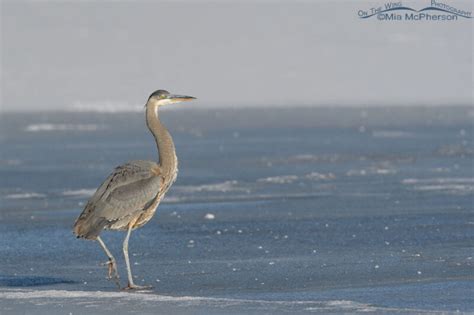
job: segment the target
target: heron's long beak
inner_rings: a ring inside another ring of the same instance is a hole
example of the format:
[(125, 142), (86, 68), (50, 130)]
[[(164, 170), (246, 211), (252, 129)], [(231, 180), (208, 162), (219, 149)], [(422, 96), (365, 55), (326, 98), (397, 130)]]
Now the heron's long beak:
[(168, 98), (171, 102), (172, 103), (176, 103), (180, 102), (189, 101), (196, 99), (195, 97), (183, 95), (176, 95), (170, 94), (168, 97)]

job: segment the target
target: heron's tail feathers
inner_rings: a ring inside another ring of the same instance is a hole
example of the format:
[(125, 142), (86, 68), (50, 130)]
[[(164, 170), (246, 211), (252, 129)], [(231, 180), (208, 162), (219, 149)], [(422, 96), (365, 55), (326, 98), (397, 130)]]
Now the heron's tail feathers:
[(74, 225), (73, 232), (78, 238), (83, 238), (91, 240), (96, 240), (99, 235), (103, 229), (108, 223), (106, 219), (102, 217), (88, 216), (83, 216), (81, 215), (76, 221)]

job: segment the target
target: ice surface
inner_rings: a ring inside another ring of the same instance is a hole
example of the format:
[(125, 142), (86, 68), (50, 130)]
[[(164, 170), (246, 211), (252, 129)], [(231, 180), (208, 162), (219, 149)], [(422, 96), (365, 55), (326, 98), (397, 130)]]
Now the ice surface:
[(105, 128), (104, 126), (93, 124), (30, 124), (25, 129), (26, 132), (31, 132), (52, 131), (95, 131), (100, 130)]
[[(347, 300), (308, 301), (302, 300), (273, 300), (222, 298), (197, 296), (176, 296), (160, 295), (143, 292), (132, 293), (122, 292), (46, 290), (9, 289), (11, 290), (0, 290), (0, 299), (8, 304), (14, 301), (18, 303), (30, 305), (35, 308), (35, 314), (45, 314), (48, 309), (54, 313), (58, 310), (75, 311), (87, 310), (96, 314), (106, 314), (114, 312), (124, 313), (128, 311), (134, 312), (139, 309), (141, 314), (155, 314), (159, 312), (165, 312), (169, 314), (212, 314), (217, 313), (224, 314), (245, 313), (256, 314), (260, 312), (269, 312), (273, 314), (304, 313), (318, 313), (318, 314), (355, 312), (387, 314), (393, 313), (416, 314), (424, 313), (435, 314), (447, 314), (447, 312), (426, 311), (421, 309), (378, 307), (373, 305)], [(22, 306), (23, 311), (29, 307)]]
[(203, 185), (185, 186), (177, 185), (176, 189), (183, 192), (184, 193), (189, 193), (206, 191), (207, 192), (218, 192), (239, 191), (243, 190), (243, 188), (239, 188), (238, 185), (238, 181), (234, 180), (229, 180), (231, 181), (226, 181), (218, 183), (208, 184)]
[(412, 133), (400, 130), (375, 130), (373, 131), (372, 132), (372, 136), (378, 138), (401, 138), (412, 137), (413, 135)]
[(5, 195), (5, 198), (8, 199), (24, 199), (39, 198), (43, 198), (47, 196), (45, 195), (40, 193), (30, 192), (28, 193), (19, 193), (9, 194)]
[[(179, 176), (151, 221), (133, 233), (130, 240), (131, 262), (137, 284), (154, 284), (152, 291), (138, 293), (120, 292), (106, 278), (105, 256), (96, 242), (77, 240), (70, 229), (90, 196), (115, 166), (133, 159), (157, 159), (153, 140), (144, 128), (143, 113), (90, 114), (76, 113), (9, 115), (2, 120), (0, 178), (0, 314), (125, 314), (264, 314), (337, 313), (404, 314), (474, 312), (472, 269), (474, 265), (473, 157), (472, 124), (465, 109), (450, 109), (443, 112), (438, 109), (422, 110), (416, 119), (415, 108), (406, 113), (391, 112), (386, 117), (369, 109), (362, 119), (359, 110), (320, 109), (298, 112), (288, 111), (170, 112), (163, 113), (163, 122), (171, 128), (180, 162)], [(108, 126), (102, 130), (79, 131), (27, 132), (26, 127), (39, 124)], [(123, 286), (126, 278), (121, 250), (124, 233), (104, 232), (103, 238), (117, 259)], [(366, 132), (357, 131), (362, 124)]]
[(61, 193), (65, 196), (78, 197), (89, 197), (93, 195), (95, 193), (96, 189), (79, 189), (75, 190), (67, 190)]
[(297, 180), (298, 178), (298, 176), (294, 175), (284, 175), (280, 176), (275, 176), (263, 178), (258, 179), (257, 182), (265, 183), (280, 184), (290, 184)]
[(215, 215), (211, 213), (206, 213), (204, 217), (205, 219), (209, 220), (213, 220), (215, 219)]
[(412, 178), (404, 179), (401, 183), (412, 186), (414, 190), (423, 191), (438, 191), (446, 193), (468, 194), (472, 194), (474, 191), (474, 178), (469, 178), (458, 177), (454, 178), (426, 178), (420, 179)]

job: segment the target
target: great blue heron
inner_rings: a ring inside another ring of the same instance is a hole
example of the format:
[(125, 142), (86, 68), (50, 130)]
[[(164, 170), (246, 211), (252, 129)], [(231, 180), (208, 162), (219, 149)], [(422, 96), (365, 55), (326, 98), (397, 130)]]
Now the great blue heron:
[(128, 231), (123, 243), (123, 251), (127, 268), (128, 286), (124, 289), (145, 289), (150, 287), (136, 285), (133, 280), (128, 253), (128, 244), (131, 231), (144, 225), (151, 219), (163, 197), (177, 177), (178, 167), (178, 162), (173, 141), (171, 135), (159, 119), (158, 108), (163, 105), (193, 100), (195, 97), (180, 95), (173, 95), (164, 90), (157, 90), (150, 95), (146, 104), (146, 122), (148, 127), (155, 139), (159, 154), (159, 162), (137, 160), (118, 166), (112, 173), (100, 186), (88, 202), (83, 211), (75, 222), (73, 230), (76, 237), (98, 241), (108, 257), (108, 273), (109, 279), (113, 279), (120, 288), (119, 276), (115, 259), (99, 235), (103, 229), (120, 230)]

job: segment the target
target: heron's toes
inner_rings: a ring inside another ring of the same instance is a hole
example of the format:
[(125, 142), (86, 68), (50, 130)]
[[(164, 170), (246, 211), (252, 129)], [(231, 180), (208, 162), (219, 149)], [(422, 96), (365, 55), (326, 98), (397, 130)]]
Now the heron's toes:
[(126, 288), (125, 286), (122, 290), (151, 290), (153, 287), (150, 285), (141, 286), (129, 283)]
[(117, 268), (117, 265), (114, 259), (109, 259), (109, 261), (103, 264), (107, 265), (108, 269), (108, 278), (109, 280), (113, 280), (117, 285), (120, 289), (121, 286), (120, 285), (119, 279), (120, 279)]
[(108, 278), (111, 279), (115, 276), (118, 276), (117, 271), (116, 265), (114, 261), (110, 260), (105, 264), (107, 264), (108, 270)]

